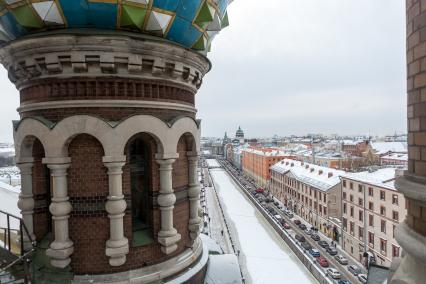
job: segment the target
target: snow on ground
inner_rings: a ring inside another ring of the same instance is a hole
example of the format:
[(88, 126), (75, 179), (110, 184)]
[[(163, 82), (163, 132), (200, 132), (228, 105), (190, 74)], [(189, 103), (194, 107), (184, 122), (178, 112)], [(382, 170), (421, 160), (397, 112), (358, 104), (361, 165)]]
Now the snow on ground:
[[(0, 210), (13, 215), (21, 217), (20, 210), (17, 205), (19, 197), (19, 190), (7, 184), (0, 182)], [(7, 222), (6, 215), (0, 213), (0, 228), (7, 228)], [(11, 227), (14, 229), (19, 229), (19, 223), (13, 218), (10, 219)]]
[(216, 159), (208, 159), (206, 160), (208, 167), (221, 167), (221, 166), (217, 161)]
[(226, 172), (224, 170), (216, 169), (210, 171), (228, 216), (234, 224), (237, 232), (242, 253), (245, 256), (247, 269), (254, 284), (287, 283), (297, 283), (301, 284), (310, 283), (318, 283), (288, 247), (285, 243), (266, 221), (263, 217), (249, 202), (238, 189)]
[(15, 166), (11, 166), (7, 167), (0, 167), (0, 181), (6, 183), (11, 184), (14, 186), (19, 186), (21, 182), (20, 169)]

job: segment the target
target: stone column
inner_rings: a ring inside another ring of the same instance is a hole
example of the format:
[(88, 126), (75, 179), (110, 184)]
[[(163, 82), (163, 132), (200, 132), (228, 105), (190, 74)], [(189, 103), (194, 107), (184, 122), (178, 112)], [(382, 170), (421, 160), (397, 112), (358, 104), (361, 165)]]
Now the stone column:
[(111, 266), (118, 266), (123, 265), (126, 261), (126, 256), (129, 252), (129, 247), (128, 240), (124, 235), (124, 231), (123, 218), (125, 214), (126, 204), (122, 190), (122, 167), (125, 165), (126, 159), (125, 155), (120, 157), (104, 157), (103, 159), (104, 165), (108, 168), (109, 186), (109, 195), (105, 207), (109, 215), (108, 216), (110, 220), (110, 238), (106, 243), (106, 255), (110, 258), (109, 262)]
[[(34, 232), (33, 216), (34, 212), (34, 203), (32, 187), (32, 180), (33, 158), (28, 158), (24, 159), (17, 160), (16, 166), (20, 169), (21, 177), (21, 192), (19, 196), (18, 206), (21, 211), (22, 217), (25, 225), (28, 231), (28, 236), (25, 231), (25, 229), (23, 233), (24, 243), (24, 247), (29, 249), (32, 245), (30, 240), (35, 241), (36, 239)], [(30, 236), (31, 240), (28, 238)]]
[(173, 159), (158, 159), (156, 160), (160, 167), (159, 171), (160, 173), (160, 194), (158, 197), (158, 203), (160, 207), (161, 215), (161, 228), (158, 234), (158, 241), (161, 245), (162, 252), (166, 254), (170, 254), (177, 249), (177, 242), (181, 239), (181, 235), (176, 232), (178, 231), (174, 228), (173, 217), (173, 212), (174, 206), (176, 199), (172, 186), (172, 165), (176, 159), (172, 158)]
[(190, 213), (189, 226), (190, 236), (193, 241), (198, 237), (201, 228), (202, 220), (199, 216), (200, 200), (200, 185), (198, 179), (197, 172), (198, 160), (199, 158), (198, 153), (188, 152), (187, 157), (188, 155), (189, 169), (188, 168), (189, 176), (189, 185), (188, 194), (190, 205)]
[(426, 26), (426, 2), (417, 0), (406, 0), (407, 30), (407, 88), (408, 94), (407, 105), (408, 127), (408, 152), (409, 156), (408, 171), (401, 173), (396, 180), (396, 188), (403, 193), (408, 203), (408, 214), (406, 220), (397, 227), (395, 236), (406, 255), (400, 260), (393, 260), (392, 268), (395, 272), (391, 277), (391, 283), (423, 283), (426, 269), (426, 71), (426, 38), (423, 33)]
[(72, 207), (68, 197), (67, 186), (67, 170), (70, 166), (71, 158), (46, 158), (42, 160), (50, 170), (52, 181), (51, 179), (52, 197), (49, 208), (52, 215), (54, 232), (54, 239), (46, 253), (51, 259), (51, 265), (60, 268), (64, 268), (69, 265), (71, 261), (70, 256), (74, 250), (73, 243), (69, 238), (69, 226), (68, 221)]

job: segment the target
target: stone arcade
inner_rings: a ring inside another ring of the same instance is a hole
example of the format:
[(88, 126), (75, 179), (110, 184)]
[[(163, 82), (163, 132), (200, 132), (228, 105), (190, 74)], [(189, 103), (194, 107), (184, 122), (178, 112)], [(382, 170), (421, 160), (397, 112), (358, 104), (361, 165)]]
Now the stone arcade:
[(200, 124), (196, 118), (195, 95), (211, 65), (205, 55), (213, 38), (228, 22), (226, 11), (228, 0), (151, 1), (61, 1), (0, 1), (0, 37), (3, 43), (0, 52), (0, 59), (20, 93), (19, 121), (14, 123), (14, 135), (16, 150), (16, 162), (22, 173), (22, 190), (19, 203), (23, 218), (31, 236), (39, 243), (48, 240), (49, 246), (45, 253), (52, 267), (62, 269), (71, 268), (76, 283), (87, 281), (87, 274), (96, 281), (144, 283), (173, 278), (191, 271), (187, 283), (199, 283), (204, 276), (206, 265), (206, 252), (199, 237), (201, 222), (199, 215), (199, 186), (197, 170), (199, 152)]

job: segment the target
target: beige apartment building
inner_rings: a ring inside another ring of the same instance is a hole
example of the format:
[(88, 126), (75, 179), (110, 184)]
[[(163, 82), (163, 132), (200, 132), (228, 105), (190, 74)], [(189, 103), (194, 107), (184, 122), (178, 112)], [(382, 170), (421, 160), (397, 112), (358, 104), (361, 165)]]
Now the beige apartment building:
[(290, 159), (285, 159), (271, 166), (271, 193), (284, 204), (298, 215), (330, 237), (336, 240), (340, 234), (339, 221), (341, 214), (341, 184), (339, 176), (345, 173), (335, 169), (318, 166), (303, 162)]
[(377, 264), (390, 267), (393, 257), (401, 257), (401, 249), (395, 238), (395, 229), (398, 224), (404, 220), (407, 213), (405, 200), (403, 194), (397, 191), (394, 184), (396, 168), (386, 168), (371, 172), (349, 173), (342, 177), (342, 229), (343, 233), (342, 244), (343, 249), (359, 261), (365, 263), (364, 252), (372, 252), (376, 258)]

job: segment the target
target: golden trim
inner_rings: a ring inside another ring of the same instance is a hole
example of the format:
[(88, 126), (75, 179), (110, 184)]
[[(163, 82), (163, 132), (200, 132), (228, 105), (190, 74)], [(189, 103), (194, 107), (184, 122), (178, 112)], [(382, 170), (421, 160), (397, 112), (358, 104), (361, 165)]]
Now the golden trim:
[(118, 0), (87, 0), (89, 4), (90, 3), (97, 3), (112, 4), (117, 4)]
[(192, 24), (199, 32), (204, 33), (207, 29), (207, 27), (204, 29), (197, 24), (195, 22), (198, 17), (199, 14), (205, 2), (206, 3), (211, 4), (215, 10), (215, 13), (218, 13), (220, 16), (220, 10), (219, 10), (217, 5), (212, 2), (214, 1), (210, 0), (204, 0), (200, 5), (196, 14), (192, 21)]

